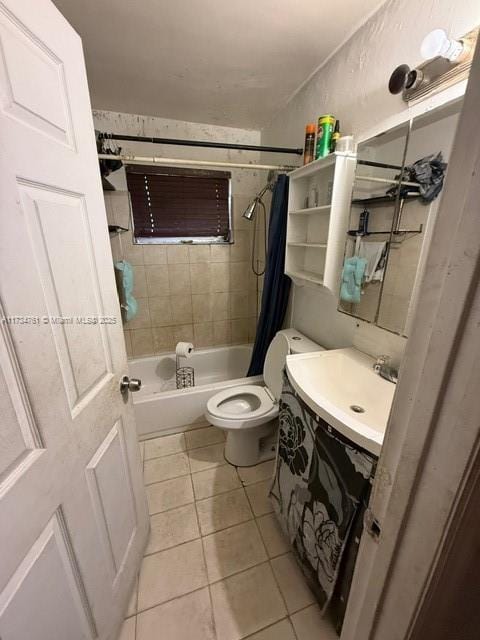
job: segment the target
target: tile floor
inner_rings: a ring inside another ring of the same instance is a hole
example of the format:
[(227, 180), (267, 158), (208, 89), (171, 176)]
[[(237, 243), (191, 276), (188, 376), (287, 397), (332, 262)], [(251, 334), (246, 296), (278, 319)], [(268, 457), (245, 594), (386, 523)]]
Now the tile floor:
[(277, 524), (267, 495), (275, 462), (267, 462), (248, 469), (237, 469), (227, 464), (223, 458), (224, 433), (212, 426), (184, 433), (161, 437), (140, 444), (151, 520), (151, 533), (119, 640), (211, 640), (338, 640), (328, 621), (324, 620)]

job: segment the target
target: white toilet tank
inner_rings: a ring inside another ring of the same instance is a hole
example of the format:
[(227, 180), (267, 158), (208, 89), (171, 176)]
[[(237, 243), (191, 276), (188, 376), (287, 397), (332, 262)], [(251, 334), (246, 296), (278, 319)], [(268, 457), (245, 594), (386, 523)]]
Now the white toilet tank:
[(285, 336), (288, 341), (290, 349), (289, 354), (295, 354), (326, 350), (322, 346), (316, 343), (305, 336), (295, 329), (291, 328), (288, 328), (277, 333)]
[(311, 340), (293, 328), (289, 328), (278, 332), (268, 348), (265, 360), (263, 372), (264, 380), (267, 387), (277, 400), (280, 398), (283, 384), (282, 374), (285, 364), (287, 355), (317, 351), (323, 351), (324, 348)]

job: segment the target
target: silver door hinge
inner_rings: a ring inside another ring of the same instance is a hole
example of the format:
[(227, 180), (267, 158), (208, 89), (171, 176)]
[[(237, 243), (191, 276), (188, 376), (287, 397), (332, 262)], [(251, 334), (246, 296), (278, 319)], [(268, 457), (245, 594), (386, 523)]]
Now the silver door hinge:
[(381, 534), (381, 526), (378, 520), (375, 516), (370, 508), (367, 508), (364, 514), (364, 529), (368, 532), (370, 536), (376, 540), (378, 540)]

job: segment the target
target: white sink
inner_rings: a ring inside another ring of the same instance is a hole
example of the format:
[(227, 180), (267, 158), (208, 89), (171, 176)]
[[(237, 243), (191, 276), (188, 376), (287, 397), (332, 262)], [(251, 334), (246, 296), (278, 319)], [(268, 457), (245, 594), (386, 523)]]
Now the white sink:
[(289, 380), (296, 391), (308, 406), (318, 415), (353, 442), (374, 454), (379, 456), (396, 385), (383, 379), (373, 371), (374, 359), (353, 348), (342, 349), (287, 356), (286, 364)]

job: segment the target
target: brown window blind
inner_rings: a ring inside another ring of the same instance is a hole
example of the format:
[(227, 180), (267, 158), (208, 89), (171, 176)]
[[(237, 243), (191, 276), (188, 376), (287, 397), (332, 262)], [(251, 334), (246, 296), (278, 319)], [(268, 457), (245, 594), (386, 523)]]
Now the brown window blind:
[(167, 167), (155, 167), (136, 165), (127, 165), (126, 170), (128, 189), (131, 197), (134, 225), (134, 237), (139, 238), (214, 238), (229, 241), (230, 237), (230, 172), (180, 169)]

